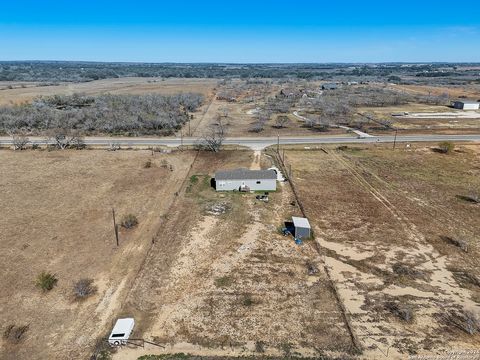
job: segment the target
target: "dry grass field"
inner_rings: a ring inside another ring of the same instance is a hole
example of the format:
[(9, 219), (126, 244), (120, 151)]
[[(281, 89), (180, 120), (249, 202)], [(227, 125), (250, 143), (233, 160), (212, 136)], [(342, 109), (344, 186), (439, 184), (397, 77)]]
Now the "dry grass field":
[[(0, 152), (1, 173), (0, 180), (0, 201), (2, 208), (0, 223), (0, 282), (2, 290), (0, 294), (0, 326), (2, 334), (9, 325), (21, 326), (28, 325), (29, 329), (18, 344), (1, 339), (0, 359), (45, 359), (88, 358), (98, 337), (105, 336), (120, 307), (161, 223), (193, 160), (195, 154), (153, 155), (147, 151), (108, 152), (91, 150), (79, 151), (36, 151), (14, 152), (5, 150)], [(116, 248), (112, 222), (112, 206), (116, 210), (118, 223), (128, 212), (136, 215), (140, 224), (134, 229), (120, 231), (120, 246)], [(82, 278), (92, 278), (99, 291), (87, 300), (78, 301), (73, 298), (73, 283)], [(45, 293), (35, 287), (36, 276), (43, 270), (55, 273), (59, 281), (55, 289)], [(163, 167), (164, 161), (173, 166), (173, 171)], [(149, 158), (152, 162), (152, 168), (143, 168)]]
[(40, 96), (63, 95), (71, 95), (75, 93), (81, 93), (89, 95), (95, 95), (107, 93), (118, 94), (132, 94), (137, 95), (150, 93), (159, 94), (173, 94), (183, 92), (195, 92), (203, 94), (207, 98), (211, 96), (218, 80), (214, 79), (183, 79), (171, 78), (167, 79), (153, 78), (144, 78), (126, 77), (128, 78), (108, 79), (77, 83), (61, 83), (57, 85), (47, 86), (40, 86), (36, 83), (30, 83), (0, 82), (0, 105), (11, 105), (29, 102), (33, 99)]
[[(457, 134), (480, 133), (480, 112), (476, 111), (469, 111), (455, 110), (447, 106), (437, 105), (431, 105), (410, 103), (406, 105), (388, 106), (378, 108), (364, 107), (358, 109), (359, 113), (368, 114), (373, 114), (378, 120), (389, 120), (394, 128), (398, 129), (400, 134), (426, 133), (445, 134)], [(373, 122), (369, 122), (366, 126), (366, 130), (372, 134), (383, 135), (394, 132), (390, 129), (386, 129), (377, 123)], [(392, 116), (392, 114), (400, 114), (406, 112), (410, 115), (404, 116)]]
[[(147, 354), (189, 353), (201, 356), (249, 356), (355, 358), (354, 343), (347, 325), (348, 318), (366, 359), (377, 357), (404, 358), (408, 355), (442, 353), (452, 348), (475, 349), (480, 345), (479, 334), (469, 335), (464, 316), (478, 314), (480, 299), (478, 249), (480, 207), (464, 198), (474, 191), (480, 191), (480, 145), (463, 145), (447, 156), (419, 143), (408, 150), (392, 151), (385, 146), (329, 148), (325, 151), (287, 150), (286, 161), (292, 167), (294, 184), (314, 230), (315, 238), (297, 246), (291, 237), (285, 237), (278, 232), (284, 221), (301, 213), (289, 184), (280, 184), (267, 203), (255, 200), (255, 194), (216, 193), (209, 184), (215, 170), (240, 167), (263, 168), (271, 166), (272, 158), (248, 151), (226, 151), (219, 153), (174, 152), (166, 155), (144, 151), (1, 151), (0, 199), (4, 210), (0, 223), (1, 314), (0, 327), (3, 333), (9, 325), (30, 326), (19, 343), (1, 338), (0, 359), (34, 358), (39, 359), (89, 358), (99, 338), (106, 336), (115, 318), (132, 315), (136, 322), (133, 336), (167, 346), (124, 347), (113, 354), (113, 359), (134, 359)], [(120, 246), (116, 248), (110, 208), (116, 209), (118, 219), (131, 212), (139, 218), (138, 227), (120, 231)], [(74, 299), (72, 284), (82, 278), (92, 278), (98, 292), (84, 301)], [(35, 287), (35, 279), (43, 269), (56, 274), (59, 284), (47, 293)], [(152, 161), (151, 168), (144, 168), (148, 160)]]
[(450, 86), (438, 86), (416, 85), (396, 85), (394, 86), (390, 86), (394, 89), (408, 92), (413, 94), (436, 95), (448, 94), (452, 98), (464, 96), (469, 98), (476, 99), (480, 98), (480, 85)]
[[(343, 316), (326, 275), (321, 258), (312, 241), (298, 247), (291, 238), (280, 235), (278, 228), (293, 214), (299, 214), (299, 208), (290, 204), (294, 197), (288, 185), (280, 186), (278, 191), (270, 195), (270, 202), (266, 204), (255, 200), (254, 194), (216, 193), (209, 186), (210, 177), (217, 168), (259, 166), (250, 152), (227, 152), (219, 155), (203, 154), (195, 162), (189, 184), (172, 209), (164, 227), (163, 238), (154, 245), (142, 270), (137, 278), (121, 314), (135, 316), (139, 321), (136, 336), (168, 345), (166, 350), (151, 345), (141, 349), (136, 348), (124, 349), (115, 354), (114, 359), (134, 359), (143, 354), (187, 353), (236, 356), (248, 355), (319, 356), (323, 351), (345, 354), (352, 352), (352, 343), (344, 322)], [(308, 264), (318, 269), (318, 273), (308, 275)], [(223, 209), (216, 213), (210, 210), (216, 205)]]
[[(291, 238), (280, 235), (278, 228), (293, 214), (300, 214), (287, 183), (270, 196), (270, 203), (257, 202), (254, 194), (217, 194), (210, 186), (211, 175), (219, 168), (267, 167), (272, 161), (248, 151), (226, 151), (219, 154), (187, 152), (152, 156), (148, 151), (50, 151), (0, 152), (2, 166), (1, 201), (5, 211), (1, 221), (1, 285), (4, 290), (0, 298), (2, 332), (10, 325), (30, 327), (18, 343), (2, 338), (1, 359), (31, 358), (40, 359), (88, 358), (100, 337), (106, 336), (115, 318), (122, 316), (134, 316), (136, 321), (134, 336), (167, 345), (166, 351), (155, 347), (121, 349), (114, 358), (128, 359), (151, 353), (180, 352), (210, 355), (249, 355), (253, 354), (317, 356), (325, 351), (337, 354), (350, 354), (354, 349), (341, 310), (324, 270), (323, 261), (312, 241), (298, 247)], [(120, 246), (116, 248), (112, 224), (111, 207), (116, 209), (118, 219), (128, 213), (134, 213), (140, 220), (137, 228), (120, 231)], [(81, 278), (92, 278), (98, 290), (96, 294), (80, 302), (73, 297), (73, 283)], [(36, 277), (43, 269), (56, 274), (59, 283), (50, 292), (43, 292), (34, 286)], [(149, 158), (153, 164), (151, 168), (143, 168)], [(308, 274), (309, 266), (319, 270), (314, 274)]]
[(314, 226), (317, 241), (325, 255), (325, 261), (339, 290), (340, 296), (351, 316), (354, 331), (363, 344), (366, 358), (403, 358), (413, 354), (441, 354), (453, 349), (478, 349), (480, 345), (480, 334), (468, 335), (470, 312), (479, 318), (480, 312), (480, 273), (478, 267), (480, 228), (480, 206), (462, 198), (473, 191), (480, 192), (480, 145), (457, 146), (457, 150), (449, 155), (437, 153), (429, 146), (416, 145), (408, 151), (398, 150), (394, 152), (386, 147), (348, 147), (338, 150), (332, 147), (327, 152), (292, 150), (287, 152), (286, 158), (293, 170), (293, 179), (306, 212)]

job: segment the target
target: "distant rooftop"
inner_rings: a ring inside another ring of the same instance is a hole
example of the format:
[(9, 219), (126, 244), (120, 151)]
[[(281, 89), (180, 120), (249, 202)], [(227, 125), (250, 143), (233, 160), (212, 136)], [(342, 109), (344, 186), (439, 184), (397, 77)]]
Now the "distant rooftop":
[(271, 169), (269, 170), (251, 170), (243, 168), (238, 169), (230, 170), (223, 170), (215, 172), (215, 180), (247, 180), (266, 179), (264, 180), (270, 179), (277, 180), (277, 175), (275, 171)]

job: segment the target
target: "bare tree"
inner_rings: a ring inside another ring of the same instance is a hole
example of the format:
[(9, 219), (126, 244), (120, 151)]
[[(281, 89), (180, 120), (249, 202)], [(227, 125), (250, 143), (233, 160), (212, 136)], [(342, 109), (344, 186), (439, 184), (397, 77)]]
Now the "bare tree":
[(251, 124), (251, 125), (248, 130), (250, 132), (259, 133), (263, 131), (264, 129), (264, 123), (261, 121), (258, 120)]
[(77, 149), (81, 149), (85, 147), (84, 141), (79, 131), (75, 130), (67, 129), (58, 128), (48, 131), (46, 142), (53, 142), (54, 146), (58, 149), (64, 150), (70, 147), (73, 147)]
[(264, 130), (265, 125), (270, 119), (273, 111), (264, 109), (262, 110), (257, 112), (254, 117), (256, 119), (249, 129), (250, 132), (254, 132), (258, 133)]
[(77, 299), (83, 299), (93, 294), (97, 291), (97, 289), (93, 284), (93, 279), (85, 278), (74, 283), (73, 287), (73, 291), (74, 295)]
[(274, 127), (279, 128), (285, 128), (289, 122), (289, 118), (287, 116), (283, 115), (278, 115), (276, 118), (275, 124)]
[(27, 144), (30, 143), (29, 139), (26, 135), (22, 134), (13, 134), (12, 137), (12, 141), (14, 149), (15, 150), (23, 150), (25, 149)]
[(203, 136), (200, 143), (200, 147), (205, 149), (209, 151), (216, 152), (220, 151), (222, 145), (226, 135), (226, 127), (223, 118), (219, 117), (216, 123), (211, 125)]

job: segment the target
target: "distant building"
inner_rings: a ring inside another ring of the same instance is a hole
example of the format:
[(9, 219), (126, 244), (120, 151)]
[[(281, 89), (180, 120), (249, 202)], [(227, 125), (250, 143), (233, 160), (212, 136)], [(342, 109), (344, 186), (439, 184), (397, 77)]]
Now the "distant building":
[(480, 103), (475, 101), (473, 101), (463, 100), (453, 101), (452, 105), (455, 109), (470, 110), (478, 110), (479, 108)]
[(249, 191), (275, 191), (276, 189), (277, 174), (274, 169), (266, 170), (252, 170), (240, 168), (240, 169), (217, 171), (215, 174), (215, 187), (216, 191), (240, 191), (244, 190)]
[(334, 90), (338, 88), (337, 84), (335, 83), (324, 83), (326, 84), (322, 84), (322, 90)]

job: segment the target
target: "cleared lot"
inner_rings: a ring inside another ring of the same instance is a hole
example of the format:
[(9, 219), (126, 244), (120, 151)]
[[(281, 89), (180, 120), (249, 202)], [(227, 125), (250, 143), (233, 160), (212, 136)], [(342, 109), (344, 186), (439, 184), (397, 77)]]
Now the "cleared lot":
[(478, 331), (473, 335), (467, 334), (469, 312), (479, 316), (480, 288), (478, 265), (478, 249), (480, 209), (479, 205), (465, 200), (464, 196), (480, 189), (480, 167), (479, 146), (463, 146), (451, 155), (440, 154), (427, 147), (416, 147), (410, 151), (393, 151), (382, 147), (327, 149), (328, 154), (321, 151), (288, 151), (286, 157), (293, 170), (293, 177), (302, 202), (311, 221), (335, 283), (338, 287), (342, 300), (352, 317), (354, 331), (362, 342), (368, 356), (404, 357), (409, 354), (426, 353), (442, 353), (453, 348), (478, 349), (480, 342)]
[(172, 78), (163, 80), (159, 78), (129, 78), (108, 79), (77, 83), (64, 83), (48, 86), (43, 86), (37, 83), (28, 83), (0, 82), (0, 105), (11, 105), (29, 102), (33, 99), (40, 96), (63, 95), (71, 95), (75, 93), (80, 93), (90, 95), (95, 95), (107, 93), (118, 94), (144, 94), (148, 93), (165, 94), (173, 94), (183, 92), (196, 92), (201, 93), (207, 97), (210, 96), (218, 80), (212, 79), (180, 79)]
[[(290, 204), (294, 197), (286, 184), (270, 196), (270, 203), (256, 202), (253, 194), (215, 193), (209, 186), (210, 175), (218, 168), (256, 165), (251, 152), (227, 152), (218, 155), (202, 154), (195, 163), (189, 184), (172, 209), (164, 228), (162, 239), (155, 244), (127, 299), (122, 314), (135, 316), (141, 325), (137, 330), (137, 336), (168, 345), (166, 350), (147, 345), (142, 349), (122, 349), (113, 358), (134, 359), (143, 354), (181, 352), (208, 355), (223, 355), (236, 356), (257, 354), (318, 356), (323, 350), (346, 355), (352, 351), (352, 342), (345, 325), (343, 316), (323, 267), (323, 262), (312, 241), (300, 246), (296, 245), (291, 237), (284, 237), (277, 229), (293, 214), (299, 214), (299, 208)], [(309, 275), (309, 265), (314, 266), (319, 272)]]
[[(88, 150), (90, 151), (28, 151), (22, 152), (0, 151), (1, 174), (0, 179), (0, 202), (3, 206), (0, 221), (0, 283), (2, 290), (0, 297), (0, 326), (2, 334), (9, 325), (30, 325), (21, 342), (17, 344), (1, 339), (0, 359), (36, 358), (43, 359), (88, 358), (98, 336), (104, 336), (117, 313), (131, 282), (147, 252), (164, 216), (193, 160), (195, 154), (185, 153), (169, 155), (152, 154), (146, 151), (114, 152)], [(112, 222), (112, 206), (116, 210), (118, 223), (124, 215), (131, 213), (137, 216), (140, 225), (130, 230), (120, 230), (120, 246), (116, 248)], [(73, 283), (82, 278), (92, 278), (98, 290), (96, 294), (82, 302), (73, 298)], [(44, 270), (56, 274), (59, 282), (54, 289), (46, 294), (34, 286), (37, 275)], [(147, 159), (152, 161), (151, 168), (144, 168)], [(173, 169), (163, 167), (166, 161)]]

